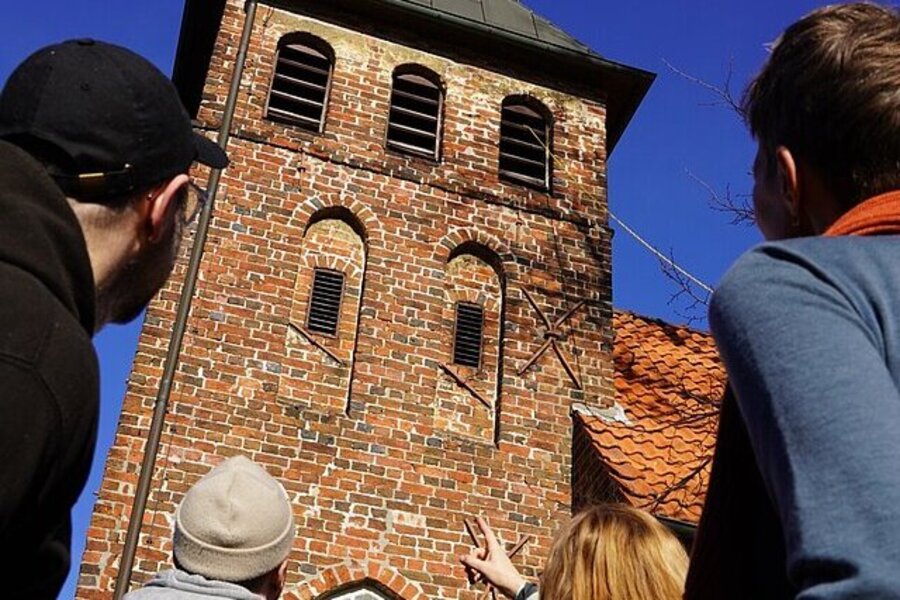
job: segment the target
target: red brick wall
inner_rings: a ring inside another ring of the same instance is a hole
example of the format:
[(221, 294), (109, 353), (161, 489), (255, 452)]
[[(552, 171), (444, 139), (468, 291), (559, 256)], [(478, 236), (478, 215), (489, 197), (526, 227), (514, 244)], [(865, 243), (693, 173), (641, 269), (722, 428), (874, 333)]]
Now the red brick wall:
[[(475, 598), (454, 558), (471, 547), (461, 522), (465, 515), (485, 514), (508, 543), (525, 533), (536, 537), (517, 561), (532, 576), (540, 567), (554, 530), (570, 513), (571, 403), (608, 404), (612, 399), (610, 257), (606, 217), (604, 106), (349, 30), (262, 7), (255, 24), (229, 152), (234, 162), (223, 175), (148, 505), (134, 577), (136, 584), (169, 564), (172, 515), (185, 490), (222, 458), (240, 452), (259, 462), (284, 483), (294, 505), (299, 534), (289, 561), (288, 593), (312, 598), (345, 583), (367, 579), (405, 598)], [(106, 598), (113, 582), (183, 272), (181, 266), (148, 313), (81, 567), (79, 598)], [(262, 118), (278, 39), (291, 31), (308, 31), (331, 43), (337, 57), (324, 133), (314, 134)], [(435, 162), (386, 151), (383, 145), (392, 69), (417, 62), (441, 75), (446, 92), (442, 161)], [(552, 195), (497, 180), (499, 108), (506, 94), (531, 94), (551, 110), (556, 159)], [(452, 361), (453, 306), (458, 299), (479, 299), (486, 308), (484, 358), (481, 369), (453, 368), (490, 405), (489, 409), (442, 369)], [(201, 127), (213, 130), (219, 123), (244, 15), (235, 0), (226, 9), (199, 115)], [(335, 337), (302, 334), (314, 267), (341, 269), (347, 279), (339, 332)], [(552, 350), (519, 374), (544, 339), (545, 324), (523, 294), (527, 290), (552, 322), (581, 300), (587, 301), (562, 327), (560, 345), (581, 386), (579, 390)]]

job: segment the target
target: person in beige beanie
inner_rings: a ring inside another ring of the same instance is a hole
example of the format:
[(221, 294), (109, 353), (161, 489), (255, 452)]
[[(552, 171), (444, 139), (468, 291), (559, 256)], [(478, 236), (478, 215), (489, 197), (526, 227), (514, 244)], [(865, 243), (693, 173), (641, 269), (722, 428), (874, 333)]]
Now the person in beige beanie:
[(283, 588), (288, 554), (292, 546), (295, 530), (291, 507), (284, 488), (261, 467), (244, 456), (235, 456), (224, 461), (197, 482), (186, 494), (175, 515), (175, 528), (173, 542), (173, 560), (176, 568), (159, 573), (142, 588), (126, 595), (126, 600), (198, 600), (210, 598), (240, 600), (277, 600)]

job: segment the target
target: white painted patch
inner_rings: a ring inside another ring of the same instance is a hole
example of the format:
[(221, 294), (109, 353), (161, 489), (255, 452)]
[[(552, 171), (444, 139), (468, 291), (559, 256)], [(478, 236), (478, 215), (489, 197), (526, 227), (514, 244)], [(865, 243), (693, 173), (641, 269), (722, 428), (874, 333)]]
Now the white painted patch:
[(612, 406), (606, 408), (594, 407), (589, 406), (582, 403), (574, 403), (571, 408), (572, 412), (585, 415), (596, 417), (606, 422), (612, 422), (621, 423), (627, 425), (633, 425), (625, 412), (625, 408), (615, 402)]

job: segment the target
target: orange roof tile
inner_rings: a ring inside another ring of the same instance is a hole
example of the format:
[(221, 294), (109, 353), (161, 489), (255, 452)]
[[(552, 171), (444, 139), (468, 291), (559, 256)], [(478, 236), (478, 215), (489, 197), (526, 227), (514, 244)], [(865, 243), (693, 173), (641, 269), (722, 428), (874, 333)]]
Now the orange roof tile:
[(724, 387), (725, 373), (710, 334), (617, 310), (614, 315), (615, 333), (614, 356), (616, 403), (625, 419), (610, 418), (609, 411), (581, 410), (578, 415), (609, 475), (619, 486), (626, 499), (634, 505), (668, 518), (697, 523), (708, 483), (716, 432), (718, 407)]

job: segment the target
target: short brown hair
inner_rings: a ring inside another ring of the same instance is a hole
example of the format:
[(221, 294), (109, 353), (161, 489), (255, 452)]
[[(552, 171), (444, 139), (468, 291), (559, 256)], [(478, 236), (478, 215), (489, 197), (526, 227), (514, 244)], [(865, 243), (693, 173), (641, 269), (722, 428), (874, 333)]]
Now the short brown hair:
[(540, 597), (546, 600), (681, 600), (688, 564), (687, 554), (675, 535), (648, 513), (623, 504), (606, 504), (592, 507), (578, 514), (558, 534), (552, 546), (541, 578)]
[(854, 3), (826, 7), (812, 12), (787, 28), (774, 45), (769, 60), (745, 91), (742, 108), (751, 131), (768, 159), (772, 160), (775, 148), (781, 144), (815, 169), (832, 188), (843, 205), (848, 208), (869, 197), (900, 188), (900, 14), (894, 9), (870, 3)]

